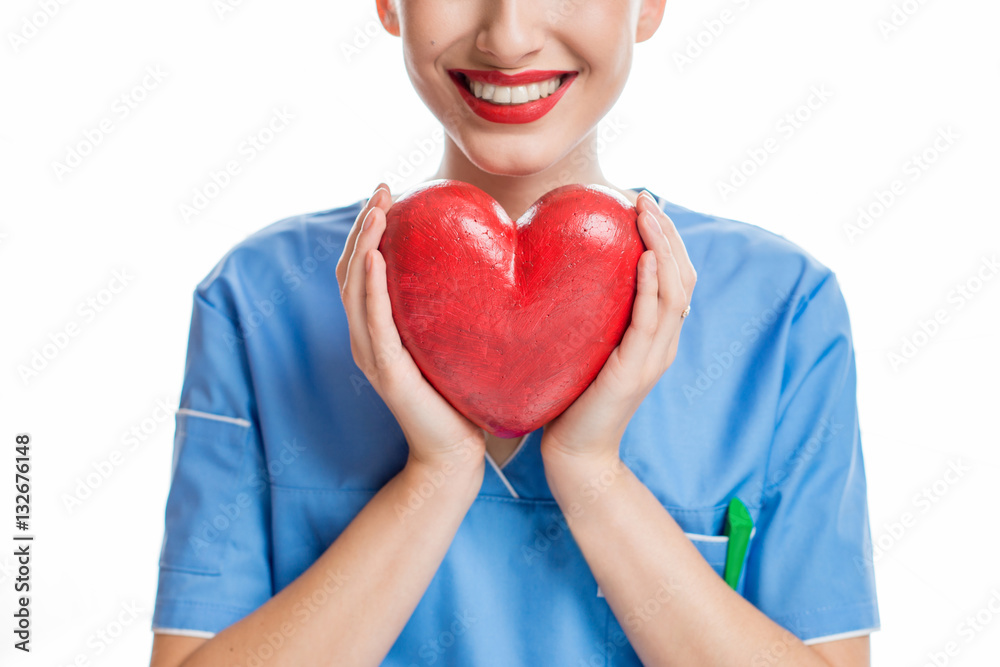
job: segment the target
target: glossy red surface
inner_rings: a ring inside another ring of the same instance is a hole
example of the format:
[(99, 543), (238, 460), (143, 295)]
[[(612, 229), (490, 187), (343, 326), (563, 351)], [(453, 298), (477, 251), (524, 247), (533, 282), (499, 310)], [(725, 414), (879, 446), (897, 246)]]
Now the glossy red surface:
[(477, 424), (498, 437), (511, 438), (536, 430), (566, 409), (593, 380), (628, 327), (635, 295), (637, 262), (645, 248), (637, 227), (637, 211), (622, 194), (600, 185), (566, 185), (541, 196), (515, 223), (492, 197), (476, 187), (460, 181), (438, 179), (405, 192), (388, 210), (387, 226), (379, 246), (387, 265), (388, 289), (395, 322), (403, 342), (425, 377), (453, 406)]

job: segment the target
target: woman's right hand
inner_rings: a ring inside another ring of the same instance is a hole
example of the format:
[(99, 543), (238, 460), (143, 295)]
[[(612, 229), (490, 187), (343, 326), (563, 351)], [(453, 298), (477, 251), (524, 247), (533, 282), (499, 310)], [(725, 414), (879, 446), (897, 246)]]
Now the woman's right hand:
[[(397, 419), (410, 447), (410, 461), (437, 469), (475, 469), (485, 463), (485, 431), (468, 419), (447, 402), (425, 378), (402, 343), (393, 319), (387, 288), (385, 260), (377, 249), (386, 226), (386, 213), (393, 203), (388, 185), (382, 182), (359, 213), (349, 234), (336, 270), (342, 298), (349, 325), (351, 350), (355, 362)], [(370, 260), (370, 270), (366, 270), (366, 258)]]

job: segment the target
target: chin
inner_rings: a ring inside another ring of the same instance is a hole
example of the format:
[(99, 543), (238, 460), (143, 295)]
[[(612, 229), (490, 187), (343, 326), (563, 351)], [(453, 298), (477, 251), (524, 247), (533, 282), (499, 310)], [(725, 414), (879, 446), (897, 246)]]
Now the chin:
[[(558, 153), (547, 146), (537, 146), (538, 142), (528, 138), (523, 141), (508, 137), (486, 142), (482, 145), (465, 149), (466, 156), (476, 167), (489, 174), (501, 176), (529, 176), (545, 171), (558, 161)], [(505, 145), (505, 150), (498, 150), (497, 144)]]

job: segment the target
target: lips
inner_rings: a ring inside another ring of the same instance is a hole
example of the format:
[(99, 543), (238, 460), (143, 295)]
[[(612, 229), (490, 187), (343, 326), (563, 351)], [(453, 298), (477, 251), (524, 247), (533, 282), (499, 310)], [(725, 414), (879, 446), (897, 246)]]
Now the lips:
[[(477, 70), (453, 69), (448, 71), (461, 96), (475, 114), (489, 121), (500, 123), (519, 124), (531, 122), (540, 118), (549, 112), (566, 92), (578, 73), (574, 71), (548, 70), (530, 70), (513, 75), (503, 73), (496, 70)], [(551, 95), (529, 102), (514, 104), (501, 104), (478, 98), (469, 89), (470, 81), (475, 81), (496, 86), (521, 86), (548, 80), (554, 77), (560, 77), (560, 85)]]

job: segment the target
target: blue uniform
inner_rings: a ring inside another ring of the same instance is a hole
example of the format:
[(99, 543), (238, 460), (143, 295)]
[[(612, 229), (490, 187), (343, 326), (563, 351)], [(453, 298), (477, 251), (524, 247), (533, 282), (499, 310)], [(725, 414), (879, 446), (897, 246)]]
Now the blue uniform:
[[(734, 495), (746, 504), (755, 524), (737, 591), (766, 615), (808, 643), (869, 633), (879, 627), (856, 396), (855, 360), (847, 308), (834, 273), (793, 243), (756, 226), (695, 212), (657, 198), (680, 232), (699, 277), (675, 360), (632, 417), (621, 442), (622, 459), (670, 513), (721, 577), (729, 538), (723, 535), (726, 508)], [(396, 420), (353, 361), (335, 270), (349, 229), (364, 201), (352, 205), (277, 221), (239, 242), (195, 289), (187, 361), (176, 425), (172, 471), (152, 628), (156, 631), (211, 636), (252, 612), (313, 564), (378, 490), (404, 466), (408, 447)], [(514, 455), (500, 468), (489, 459), (482, 487), (420, 603), (386, 658), (385, 665), (640, 665), (622, 629), (635, 619), (615, 619), (548, 489), (539, 452), (541, 428), (525, 436)]]

